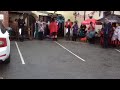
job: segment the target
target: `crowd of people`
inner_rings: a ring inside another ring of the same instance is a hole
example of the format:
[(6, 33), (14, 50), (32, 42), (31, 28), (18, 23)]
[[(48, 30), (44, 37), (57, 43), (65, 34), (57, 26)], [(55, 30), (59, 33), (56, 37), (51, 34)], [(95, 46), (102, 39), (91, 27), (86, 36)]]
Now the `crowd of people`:
[[(82, 41), (87, 41), (91, 44), (94, 44), (95, 42), (95, 38), (99, 36), (100, 40), (100, 43), (102, 47), (106, 48), (111, 46), (115, 47), (113, 46), (120, 46), (120, 27), (118, 23), (113, 23), (109, 22), (108, 18), (107, 20), (106, 18), (105, 21), (102, 26), (101, 30), (98, 32), (96, 32), (95, 24), (92, 22), (87, 26), (84, 24), (82, 24), (79, 26), (77, 21), (76, 20), (73, 24), (69, 18), (68, 21), (65, 22), (66, 34), (66, 40), (70, 40), (71, 38), (71, 31), (72, 33), (72, 41), (76, 41), (78, 39)], [(39, 20), (37, 17), (35, 24), (35, 29), (33, 33), (34, 39), (38, 39), (43, 40), (46, 35), (48, 35), (47, 33), (49, 32), (49, 37), (53, 40), (57, 40), (58, 30), (58, 24), (56, 20), (54, 19), (56, 18), (52, 18), (50, 22), (47, 23), (42, 20), (43, 19)], [(22, 42), (24, 39), (24, 26), (25, 22), (24, 22), (23, 18), (19, 18), (21, 19), (15, 19), (15, 22), (14, 20), (12, 28), (15, 32), (16, 34), (16, 39), (20, 38), (19, 35), (20, 33), (21, 35), (22, 40), (23, 38)], [(19, 31), (20, 29), (21, 31), (21, 32)]]
[(73, 35), (72, 36), (72, 40), (75, 41), (76, 41), (78, 37), (80, 40), (84, 40), (87, 41), (88, 39), (89, 43), (94, 43), (95, 40), (94, 39), (96, 34), (95, 27), (94, 23), (90, 22), (90, 25), (89, 23), (88, 28), (85, 24), (81, 24), (80, 28), (78, 25), (78, 23), (76, 20), (72, 25), (72, 22), (70, 20), (69, 18), (65, 25), (66, 29), (66, 33), (67, 31), (66, 36), (67, 38), (65, 39), (70, 40), (70, 32), (71, 30)]
[[(36, 18), (36, 22), (34, 23), (34, 27), (35, 26), (33, 30), (31, 30), (31, 27), (29, 27), (27, 28), (28, 36), (33, 35), (33, 38), (36, 39), (43, 40), (48, 34), (50, 37), (51, 38), (54, 40), (57, 40), (58, 26), (57, 22), (53, 17), (49, 23), (48, 21), (48, 23), (42, 20), (43, 19)], [(12, 30), (12, 32), (14, 32), (15, 39), (17, 40), (24, 41), (26, 33), (24, 32), (26, 32), (25, 27), (25, 20), (24, 22), (23, 17), (18, 18), (20, 19), (15, 19), (11, 24), (10, 26)], [(31, 33), (33, 34), (30, 34)]]
[[(35, 27), (34, 38), (37, 39), (43, 40), (45, 38), (43, 37), (47, 37), (45, 36), (49, 34), (46, 33), (49, 33), (50, 38), (54, 39), (52, 40), (57, 40), (58, 27), (57, 20), (56, 22), (54, 18), (52, 18), (50, 22), (47, 23), (41, 20), (37, 19), (36, 24), (35, 22)], [(48, 26), (48, 27), (47, 28), (47, 26)]]
[(85, 24), (81, 24), (81, 25), (79, 28), (77, 21), (73, 22), (75, 23), (73, 25), (72, 23), (69, 18), (65, 25), (67, 33), (66, 34), (67, 40), (70, 40), (70, 31), (71, 29), (73, 33), (72, 38), (73, 42), (74, 40), (75, 42), (78, 37), (81, 41), (84, 40), (82, 41), (87, 41), (91, 44), (95, 44), (95, 42), (96, 38), (100, 38), (100, 41), (99, 41), (102, 47), (104, 48), (113, 47), (120, 46), (120, 24), (118, 23), (113, 23), (109, 22), (109, 21), (106, 17), (104, 24), (103, 22), (102, 27), (100, 31), (98, 32), (96, 31), (95, 24), (93, 22), (89, 22), (91, 23), (87, 26)]
[(108, 19), (107, 20), (106, 18), (105, 23), (104, 22), (102, 26), (101, 33), (100, 32), (101, 36), (100, 39), (101, 37), (100, 42), (103, 48), (104, 46), (104, 48), (113, 47), (120, 46), (120, 24), (118, 23), (110, 23)]

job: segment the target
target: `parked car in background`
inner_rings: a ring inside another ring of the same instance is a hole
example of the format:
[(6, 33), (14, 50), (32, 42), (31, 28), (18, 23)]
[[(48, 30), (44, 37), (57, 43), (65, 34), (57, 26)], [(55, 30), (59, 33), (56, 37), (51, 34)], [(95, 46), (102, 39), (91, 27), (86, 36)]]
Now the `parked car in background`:
[(9, 34), (7, 30), (4, 26), (2, 22), (0, 20), (0, 62), (6, 63), (6, 64), (10, 62), (10, 43)]

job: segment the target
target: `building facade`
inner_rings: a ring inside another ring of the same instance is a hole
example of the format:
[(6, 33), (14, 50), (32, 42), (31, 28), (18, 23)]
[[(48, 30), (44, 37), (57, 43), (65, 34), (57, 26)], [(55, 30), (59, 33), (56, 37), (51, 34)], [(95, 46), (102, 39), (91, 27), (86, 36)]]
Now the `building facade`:
[(8, 11), (0, 11), (0, 15), (3, 16), (3, 20), (2, 20), (5, 27), (8, 27), (9, 25), (9, 16)]

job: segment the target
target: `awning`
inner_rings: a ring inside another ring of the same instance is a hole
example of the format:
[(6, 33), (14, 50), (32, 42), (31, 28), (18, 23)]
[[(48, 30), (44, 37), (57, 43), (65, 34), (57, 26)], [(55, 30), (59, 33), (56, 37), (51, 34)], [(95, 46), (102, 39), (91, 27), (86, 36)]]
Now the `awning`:
[(105, 18), (106, 18), (110, 21), (108, 22), (116, 22), (120, 23), (120, 16), (118, 15), (113, 14), (109, 15), (105, 17), (98, 20), (96, 21), (105, 22)]
[(36, 11), (43, 14), (49, 14), (49, 12), (45, 11)]
[(32, 13), (36, 14), (39, 18), (39, 15), (46, 16), (48, 16), (48, 14), (44, 12), (40, 11), (32, 11)]
[(33, 12), (31, 11), (8, 11), (11, 12), (21, 13), (25, 13), (30, 14)]

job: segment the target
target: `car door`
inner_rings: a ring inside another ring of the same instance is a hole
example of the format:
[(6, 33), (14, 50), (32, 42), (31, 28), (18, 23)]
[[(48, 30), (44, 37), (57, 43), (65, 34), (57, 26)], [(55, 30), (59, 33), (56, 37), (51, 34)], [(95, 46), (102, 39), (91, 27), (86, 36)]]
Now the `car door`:
[(10, 45), (9, 34), (7, 30), (4, 26), (2, 22), (0, 20), (0, 38), (2, 41), (4, 37), (6, 39), (5, 42), (7, 43), (8, 51), (9, 53), (10, 49)]

